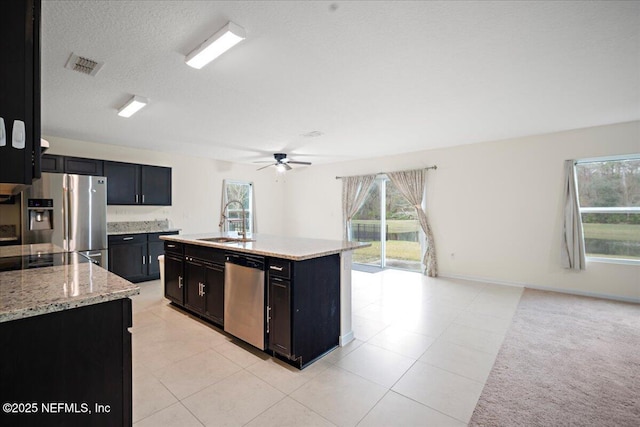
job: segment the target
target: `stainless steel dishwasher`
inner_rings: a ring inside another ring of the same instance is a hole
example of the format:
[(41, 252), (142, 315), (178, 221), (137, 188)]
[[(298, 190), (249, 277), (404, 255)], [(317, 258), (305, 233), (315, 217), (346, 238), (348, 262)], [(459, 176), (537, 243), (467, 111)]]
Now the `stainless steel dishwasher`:
[(224, 291), (224, 330), (234, 336), (262, 350), (265, 348), (265, 262), (263, 257), (249, 256), (234, 254), (226, 254)]

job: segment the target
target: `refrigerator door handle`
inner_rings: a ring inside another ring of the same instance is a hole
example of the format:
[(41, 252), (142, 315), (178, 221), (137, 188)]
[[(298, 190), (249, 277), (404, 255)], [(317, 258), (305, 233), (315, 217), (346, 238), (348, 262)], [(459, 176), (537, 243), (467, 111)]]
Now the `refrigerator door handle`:
[(67, 219), (68, 223), (67, 230), (68, 246), (67, 250), (76, 250), (75, 245), (75, 241), (73, 228), (73, 224), (76, 214), (73, 208), (73, 192), (74, 190), (73, 185), (73, 181), (69, 175), (66, 175), (66, 179), (68, 187), (67, 196)]
[(68, 183), (65, 174), (63, 180), (63, 195), (62, 199), (63, 205), (62, 209), (63, 221), (63, 242), (65, 250), (69, 250), (70, 245), (69, 240), (69, 194)]

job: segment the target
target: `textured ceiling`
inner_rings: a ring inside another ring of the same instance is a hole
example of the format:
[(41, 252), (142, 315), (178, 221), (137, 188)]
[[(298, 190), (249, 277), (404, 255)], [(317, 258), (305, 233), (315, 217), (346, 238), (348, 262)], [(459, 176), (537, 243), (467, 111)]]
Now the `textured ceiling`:
[[(640, 119), (640, 2), (517, 1), (478, 2), (362, 1), (346, 2), (296, 1), (73, 1), (43, 0), (42, 37), (42, 131), (47, 135), (166, 151), (177, 151), (237, 162), (267, 160), (274, 151), (286, 151), (295, 159), (319, 163), (380, 156), (620, 122)], [(230, 20), (246, 29), (247, 39), (199, 71), (185, 65), (184, 56), (225, 24)], [(94, 78), (63, 68), (71, 52), (106, 63)], [(150, 104), (128, 120), (116, 115), (117, 109), (133, 94), (150, 98)], [(314, 130), (324, 133), (318, 137), (301, 136)]]

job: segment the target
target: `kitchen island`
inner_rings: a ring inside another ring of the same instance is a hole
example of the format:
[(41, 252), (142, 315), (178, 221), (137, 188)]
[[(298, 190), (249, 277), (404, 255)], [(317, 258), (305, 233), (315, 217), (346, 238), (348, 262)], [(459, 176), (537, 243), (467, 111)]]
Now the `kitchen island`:
[(2, 425), (132, 425), (131, 333), (127, 330), (131, 325), (131, 301), (129, 297), (139, 293), (138, 287), (98, 266), (81, 256), (50, 244), (0, 247), (0, 381), (0, 399), (4, 405), (0, 417)]
[[(339, 345), (344, 345), (353, 339), (351, 320), (351, 251), (371, 245), (367, 243), (289, 237), (255, 234), (246, 239), (240, 239), (235, 234), (208, 233), (201, 234), (160, 237), (165, 241), (165, 296), (175, 304), (212, 322), (231, 334), (302, 369)], [(245, 313), (248, 302), (259, 305), (253, 317), (264, 321), (247, 337), (235, 333), (235, 325), (240, 323), (241, 329), (248, 320), (234, 318)], [(251, 286), (252, 291), (247, 300), (236, 300), (235, 295)]]

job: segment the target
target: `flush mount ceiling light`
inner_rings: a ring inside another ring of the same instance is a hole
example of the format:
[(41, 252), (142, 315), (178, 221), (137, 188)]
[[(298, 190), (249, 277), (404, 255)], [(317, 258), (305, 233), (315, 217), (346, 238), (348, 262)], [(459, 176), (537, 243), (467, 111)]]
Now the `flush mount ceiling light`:
[(118, 115), (126, 118), (130, 117), (135, 113), (148, 104), (148, 99), (140, 96), (135, 95), (125, 103), (118, 111)]
[(200, 69), (238, 43), (246, 38), (245, 30), (241, 27), (229, 21), (225, 26), (187, 55), (185, 61), (188, 65), (196, 69)]

